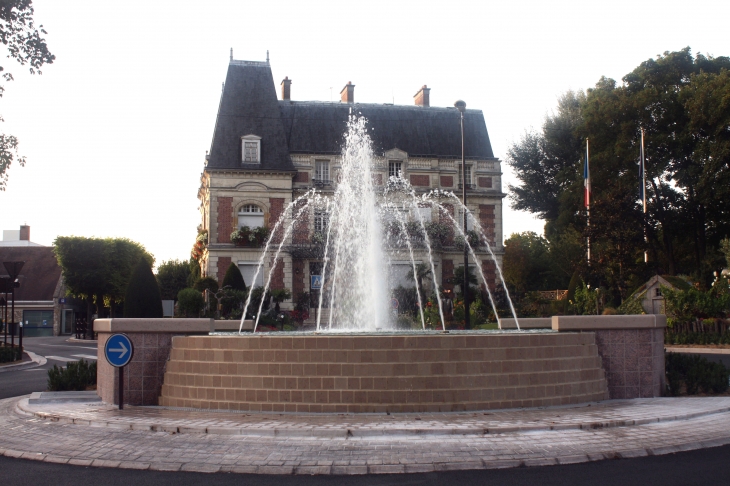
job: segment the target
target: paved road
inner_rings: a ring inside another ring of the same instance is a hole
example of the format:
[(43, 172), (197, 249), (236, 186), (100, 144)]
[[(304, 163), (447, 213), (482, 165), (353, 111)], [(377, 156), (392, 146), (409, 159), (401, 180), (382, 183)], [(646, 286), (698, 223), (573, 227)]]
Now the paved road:
[(218, 473), (213, 474), (125, 470), (62, 465), (0, 457), (0, 468), (3, 486), (25, 486), (31, 484), (35, 486), (75, 486), (87, 484), (109, 485), (162, 486), (204, 485), (289, 486), (331, 485), (344, 486), (418, 486), (422, 485), (437, 486), (498, 485), (503, 486), (567, 486), (576, 485), (607, 486), (687, 486), (726, 485), (730, 477), (730, 446), (664, 455), (630, 459), (610, 460), (570, 465), (494, 470), (443, 472), (405, 475), (346, 476), (268, 476)]
[(55, 365), (62, 366), (71, 361), (96, 359), (96, 342), (66, 342), (69, 336), (61, 336), (57, 337), (44, 337), (24, 338), (24, 348), (48, 359), (46, 365), (24, 370), (0, 372), (0, 399), (30, 394), (33, 392), (46, 390), (47, 382), (47, 370)]

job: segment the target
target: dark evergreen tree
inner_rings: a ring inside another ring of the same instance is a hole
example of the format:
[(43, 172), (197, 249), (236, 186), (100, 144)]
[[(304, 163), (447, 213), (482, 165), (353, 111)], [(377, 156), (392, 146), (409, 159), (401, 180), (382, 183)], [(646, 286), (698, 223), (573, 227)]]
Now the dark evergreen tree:
[(246, 291), (246, 285), (239, 268), (235, 263), (231, 263), (227, 270), (222, 283), (222, 287), (228, 286), (232, 290)]
[(162, 301), (160, 291), (157, 281), (148, 262), (144, 259), (140, 259), (137, 265), (135, 266), (128, 284), (124, 301), (124, 318), (163, 318)]

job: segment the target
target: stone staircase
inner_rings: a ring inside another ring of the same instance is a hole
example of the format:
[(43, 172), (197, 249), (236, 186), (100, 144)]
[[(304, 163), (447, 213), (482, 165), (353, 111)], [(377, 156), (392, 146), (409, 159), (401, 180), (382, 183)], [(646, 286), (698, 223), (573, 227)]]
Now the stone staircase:
[(593, 333), (487, 333), (348, 335), (319, 334), (291, 336), (283, 333), (243, 336), (194, 336), (173, 338), (170, 360), (167, 365), (159, 403), (164, 406), (268, 412), (440, 412), (563, 405), (608, 399), (606, 379)]

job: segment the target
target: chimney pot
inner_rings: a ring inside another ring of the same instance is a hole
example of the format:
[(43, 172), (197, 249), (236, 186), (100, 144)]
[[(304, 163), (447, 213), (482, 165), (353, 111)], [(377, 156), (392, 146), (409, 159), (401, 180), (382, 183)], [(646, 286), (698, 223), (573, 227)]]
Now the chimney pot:
[(281, 83), (281, 96), (282, 100), (290, 100), (290, 93), (291, 89), (290, 86), (292, 82), (292, 81), (288, 79), (287, 75), (284, 80)]
[(430, 88), (427, 88), (427, 85), (423, 85), (422, 87), (414, 96), (415, 105), (419, 106), (430, 107)]
[(354, 89), (355, 85), (352, 84), (350, 80), (347, 84), (340, 92), (341, 96), (341, 101), (347, 103), (354, 103)]
[(19, 239), (22, 241), (29, 241), (30, 239), (30, 226), (26, 225), (21, 225), (20, 228), (20, 234)]

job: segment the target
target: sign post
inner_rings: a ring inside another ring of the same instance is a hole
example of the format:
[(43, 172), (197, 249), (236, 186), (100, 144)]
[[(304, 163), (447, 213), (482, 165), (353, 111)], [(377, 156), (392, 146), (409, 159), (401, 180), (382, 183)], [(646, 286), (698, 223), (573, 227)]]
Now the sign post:
[(107, 362), (112, 366), (118, 368), (118, 392), (119, 410), (123, 410), (124, 394), (124, 367), (131, 361), (133, 354), (133, 345), (129, 337), (124, 334), (113, 334), (107, 339), (104, 350)]

